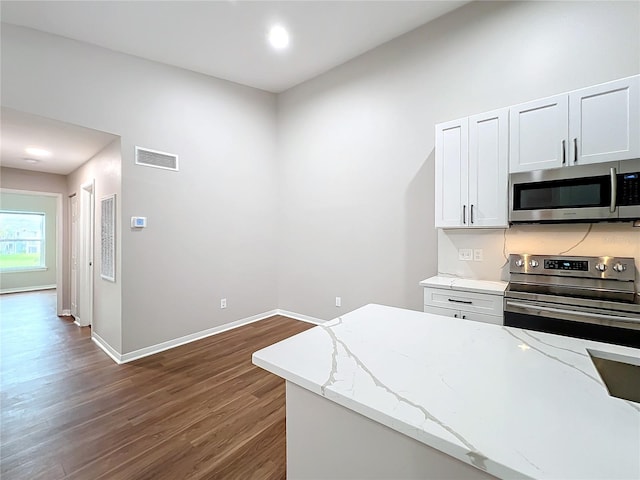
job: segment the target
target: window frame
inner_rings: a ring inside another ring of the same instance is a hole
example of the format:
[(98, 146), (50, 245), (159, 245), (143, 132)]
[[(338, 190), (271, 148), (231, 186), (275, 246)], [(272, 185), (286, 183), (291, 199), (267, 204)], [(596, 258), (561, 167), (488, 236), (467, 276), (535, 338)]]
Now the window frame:
[(27, 215), (38, 215), (42, 218), (40, 234), (42, 238), (32, 238), (6, 239), (0, 238), (0, 244), (13, 241), (34, 242), (40, 242), (40, 265), (26, 266), (4, 267), (0, 265), (0, 270), (1, 274), (28, 272), (43, 271), (48, 271), (46, 249), (46, 223), (47, 217), (46, 212), (24, 211), (8, 210), (0, 209), (0, 214)]

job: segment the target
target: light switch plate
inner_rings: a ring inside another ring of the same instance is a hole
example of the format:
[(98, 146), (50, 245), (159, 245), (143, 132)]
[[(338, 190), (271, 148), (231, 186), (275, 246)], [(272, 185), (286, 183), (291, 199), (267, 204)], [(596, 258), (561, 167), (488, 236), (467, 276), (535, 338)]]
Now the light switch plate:
[(474, 249), (473, 252), (473, 260), (476, 261), (483, 261), (483, 249)]

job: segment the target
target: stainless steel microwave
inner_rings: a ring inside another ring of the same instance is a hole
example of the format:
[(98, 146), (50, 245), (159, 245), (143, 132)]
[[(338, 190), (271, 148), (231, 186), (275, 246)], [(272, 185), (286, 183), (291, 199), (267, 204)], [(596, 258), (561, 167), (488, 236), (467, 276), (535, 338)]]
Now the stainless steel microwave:
[(553, 169), (516, 173), (510, 174), (509, 189), (509, 223), (550, 223), (616, 221), (640, 219), (640, 159), (621, 161), (587, 165), (577, 165)]

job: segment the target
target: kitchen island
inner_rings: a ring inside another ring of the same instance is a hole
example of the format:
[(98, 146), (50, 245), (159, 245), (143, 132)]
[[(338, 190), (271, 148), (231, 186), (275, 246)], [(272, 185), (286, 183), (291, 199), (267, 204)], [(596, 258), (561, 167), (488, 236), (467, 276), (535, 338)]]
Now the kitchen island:
[(369, 305), (254, 353), (253, 363), (287, 380), (287, 478), (475, 478), (640, 479), (640, 404), (610, 396), (591, 360), (587, 349), (640, 358), (640, 350), (631, 348), (458, 319), (378, 305)]

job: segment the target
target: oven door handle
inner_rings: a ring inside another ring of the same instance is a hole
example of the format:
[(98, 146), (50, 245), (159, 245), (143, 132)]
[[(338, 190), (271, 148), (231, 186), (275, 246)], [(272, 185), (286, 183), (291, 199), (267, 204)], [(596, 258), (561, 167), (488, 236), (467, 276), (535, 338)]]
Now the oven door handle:
[(514, 302), (510, 300), (506, 300), (506, 305), (521, 308), (528, 310), (534, 310), (554, 313), (573, 314), (593, 318), (631, 323), (640, 323), (640, 319), (635, 319), (628, 317), (598, 314), (594, 313), (565, 309), (556, 308), (544, 306), (528, 304), (519, 302)]

